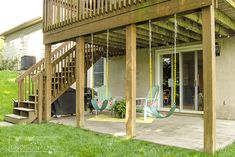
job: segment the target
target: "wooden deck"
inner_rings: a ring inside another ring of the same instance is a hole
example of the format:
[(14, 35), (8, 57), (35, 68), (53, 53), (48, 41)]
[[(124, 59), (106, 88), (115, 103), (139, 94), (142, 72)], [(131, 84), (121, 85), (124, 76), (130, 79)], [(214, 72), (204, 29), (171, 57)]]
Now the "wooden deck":
[[(82, 35), (88, 35), (92, 33), (102, 34), (102, 31), (109, 29), (115, 29), (109, 34), (111, 35), (110, 42), (114, 42), (123, 43), (118, 46), (120, 47), (125, 47), (125, 44), (122, 38), (116, 38), (123, 35), (124, 32), (114, 32), (119, 28), (134, 23), (139, 23), (137, 28), (138, 32), (138, 40), (141, 47), (145, 47), (148, 42), (148, 27), (142, 24), (147, 22), (150, 18), (153, 22), (153, 27), (155, 27), (153, 34), (154, 47), (171, 45), (172, 40), (172, 34), (174, 31), (174, 25), (173, 14), (178, 12), (177, 18), (179, 39), (179, 43), (185, 42), (188, 43), (196, 41), (202, 41), (202, 17), (200, 9), (211, 4), (211, 0), (202, 0), (198, 1), (190, 0), (185, 1), (181, 0), (151, 0), (141, 1), (129, 0), (128, 3), (120, 0), (113, 1), (112, 5), (106, 6), (105, 3), (110, 4), (109, 0), (101, 0), (91, 1), (96, 4), (95, 11), (85, 8), (90, 7), (85, 0), (81, 7), (79, 0), (71, 1), (67, 1), (63, 0), (59, 1), (55, 0), (49, 0), (44, 2), (45, 3), (44, 16), (44, 44), (60, 42), (73, 39), (75, 42), (75, 38)], [(217, 8), (215, 11), (215, 17), (216, 25), (215, 30), (217, 38), (229, 37), (235, 34), (235, 18), (231, 12), (234, 8), (226, 3), (226, 0), (220, 0)], [(105, 41), (105, 37), (101, 35), (99, 38), (100, 42)], [(101, 7), (102, 3), (101, 1), (105, 4)], [(123, 5), (125, 2), (127, 5)], [(108, 7), (106, 12), (106, 7)]]

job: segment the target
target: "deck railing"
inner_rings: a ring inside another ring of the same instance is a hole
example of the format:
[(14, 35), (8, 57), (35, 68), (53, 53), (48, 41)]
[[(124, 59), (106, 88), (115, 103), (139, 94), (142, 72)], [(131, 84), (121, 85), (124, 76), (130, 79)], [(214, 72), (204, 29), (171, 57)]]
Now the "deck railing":
[(55, 29), (69, 25), (73, 23), (82, 21), (90, 18), (95, 17), (102, 15), (125, 8), (129, 6), (135, 5), (138, 3), (140, 3), (144, 0), (44, 0), (44, 32), (50, 31)]

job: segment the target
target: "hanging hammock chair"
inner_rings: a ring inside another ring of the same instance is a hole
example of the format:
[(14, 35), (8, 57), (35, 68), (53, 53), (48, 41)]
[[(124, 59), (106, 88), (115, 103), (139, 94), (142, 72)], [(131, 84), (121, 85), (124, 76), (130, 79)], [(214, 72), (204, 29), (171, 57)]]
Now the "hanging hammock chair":
[(176, 68), (176, 62), (177, 56), (176, 58), (177, 48), (176, 50), (177, 42), (177, 22), (176, 15), (175, 13), (174, 20), (174, 24), (175, 28), (174, 33), (174, 58), (173, 63), (174, 67), (173, 72), (173, 77), (174, 81), (173, 88), (173, 104), (169, 111), (165, 114), (160, 113), (158, 110), (158, 106), (156, 104), (157, 100), (157, 96), (159, 92), (159, 87), (157, 86), (153, 86), (152, 83), (152, 61), (151, 43), (152, 41), (152, 27), (151, 20), (149, 20), (149, 60), (150, 78), (150, 91), (147, 98), (144, 108), (144, 120), (146, 120), (147, 116), (147, 112), (156, 118), (157, 118), (161, 119), (169, 117), (175, 112), (176, 106)]
[[(102, 86), (98, 88), (98, 98), (94, 98), (94, 94), (92, 92), (92, 99), (91, 101), (92, 105), (96, 111), (100, 111), (101, 112), (106, 109), (109, 109), (115, 101), (115, 99), (110, 96), (108, 89), (108, 69), (109, 71), (108, 66), (109, 43), (109, 30), (107, 30), (107, 44), (106, 61), (106, 86)], [(92, 84), (92, 88), (94, 88), (94, 69), (93, 47), (93, 32), (91, 35), (92, 58), (92, 77), (93, 75)]]

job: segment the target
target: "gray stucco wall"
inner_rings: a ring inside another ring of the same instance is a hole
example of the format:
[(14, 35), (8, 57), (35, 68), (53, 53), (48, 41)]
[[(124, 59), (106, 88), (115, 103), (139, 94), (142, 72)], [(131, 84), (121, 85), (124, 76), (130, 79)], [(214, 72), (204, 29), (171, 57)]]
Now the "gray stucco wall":
[[(125, 56), (120, 56), (122, 57), (112, 57), (109, 61), (109, 89), (111, 92), (113, 96), (120, 96), (125, 97), (125, 87), (126, 69)], [(137, 82), (137, 98), (142, 98), (147, 96), (149, 88), (149, 56), (147, 51), (143, 50), (137, 50), (137, 62), (136, 60), (137, 68), (137, 72), (136, 76)]]
[[(218, 42), (221, 47), (221, 55), (216, 58), (216, 77), (217, 95), (216, 100), (217, 118), (224, 119), (235, 119), (235, 37), (231, 38), (223, 39)], [(109, 88), (111, 91), (113, 96), (125, 96), (125, 56), (120, 57), (114, 57), (110, 59), (109, 64)], [(146, 97), (149, 89), (149, 71), (148, 56), (148, 52), (144, 50), (137, 50), (137, 97)]]
[(229, 119), (235, 119), (235, 37), (231, 38), (224, 39), (219, 41), (219, 45), (221, 46), (221, 55), (217, 57), (216, 58), (216, 69), (217, 75), (216, 73), (217, 95), (217, 116), (218, 118)]

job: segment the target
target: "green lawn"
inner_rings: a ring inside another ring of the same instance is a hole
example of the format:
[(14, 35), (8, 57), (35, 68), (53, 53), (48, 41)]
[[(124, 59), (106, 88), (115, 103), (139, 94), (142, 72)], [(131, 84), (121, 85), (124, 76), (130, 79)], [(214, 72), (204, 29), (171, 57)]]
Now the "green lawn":
[[(98, 134), (85, 130), (80, 129), (73, 127), (65, 126), (57, 124), (44, 124), (36, 125), (38, 124), (24, 125), (17, 125), (10, 127), (0, 128), (0, 157), (27, 156), (38, 156), (73, 157), (140, 157), (210, 157), (213, 155), (210, 155), (190, 150), (172, 147), (158, 145), (146, 142), (135, 140), (129, 140), (124, 138), (120, 138), (107, 135)], [(218, 152), (213, 156), (217, 157), (231, 157), (235, 156), (235, 145), (232, 145), (227, 148)]]
[(4, 120), (3, 119), (4, 114), (11, 113), (12, 113), (12, 107), (13, 101), (12, 102), (13, 97), (15, 100), (17, 97), (17, 83), (15, 83), (15, 80), (18, 75), (18, 73), (14, 71), (0, 71), (0, 121)]

